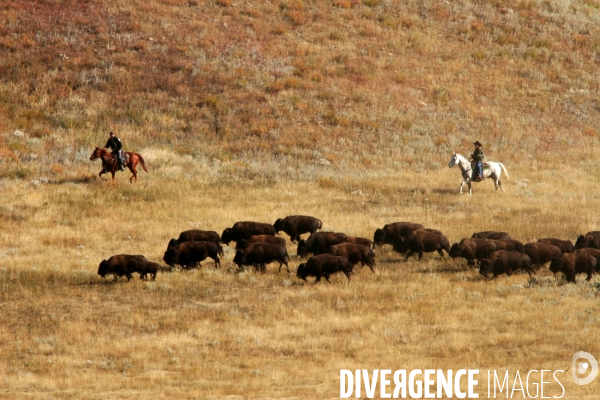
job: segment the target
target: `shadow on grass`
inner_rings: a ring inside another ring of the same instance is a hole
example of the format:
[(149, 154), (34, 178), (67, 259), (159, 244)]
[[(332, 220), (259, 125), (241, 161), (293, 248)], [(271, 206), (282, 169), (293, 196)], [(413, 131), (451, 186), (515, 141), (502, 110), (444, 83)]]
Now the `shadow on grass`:
[(103, 180), (107, 180), (105, 179), (99, 178), (95, 175), (83, 175), (85, 176), (70, 178), (62, 178), (54, 180), (48, 180), (48, 184), (58, 185), (67, 184), (94, 183)]

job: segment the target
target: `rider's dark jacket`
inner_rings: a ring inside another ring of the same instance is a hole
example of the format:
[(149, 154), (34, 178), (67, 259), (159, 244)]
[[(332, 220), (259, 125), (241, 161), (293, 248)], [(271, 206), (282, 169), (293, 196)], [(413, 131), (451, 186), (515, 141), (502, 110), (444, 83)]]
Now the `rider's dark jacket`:
[(477, 147), (472, 155), (472, 159), (477, 162), (481, 162), (484, 160), (485, 156), (483, 152), (480, 147)]
[(122, 144), (120, 140), (115, 136), (109, 138), (105, 146), (105, 148), (111, 148), (112, 152), (115, 153), (121, 150), (122, 148)]

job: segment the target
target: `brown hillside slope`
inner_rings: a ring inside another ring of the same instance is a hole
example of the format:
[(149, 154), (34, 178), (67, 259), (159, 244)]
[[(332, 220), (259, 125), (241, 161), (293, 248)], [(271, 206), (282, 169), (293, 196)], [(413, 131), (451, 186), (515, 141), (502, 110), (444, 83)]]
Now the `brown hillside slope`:
[[(64, 161), (86, 162), (92, 147), (104, 143), (108, 130), (115, 130), (133, 150), (146, 146), (169, 147), (181, 154), (225, 160), (276, 159), (284, 166), (315, 159), (337, 162), (351, 159), (355, 167), (376, 168), (385, 163), (396, 168), (440, 168), (453, 150), (467, 152), (474, 137), (483, 142), (488, 153), (517, 162), (528, 153), (543, 163), (547, 152), (560, 152), (575, 160), (590, 155), (588, 147), (598, 143), (600, 107), (597, 98), (600, 52), (600, 3), (596, 0), (565, 2), (555, 1), (418, 1), (400, 2), (379, 0), (289, 1), (258, 2), (225, 0), (189, 1), (31, 1), (7, 0), (0, 7), (0, 128), (5, 146), (2, 157), (4, 176), (27, 176), (38, 167), (25, 155), (44, 155), (46, 162)], [(27, 140), (11, 135), (17, 129), (25, 133)]]

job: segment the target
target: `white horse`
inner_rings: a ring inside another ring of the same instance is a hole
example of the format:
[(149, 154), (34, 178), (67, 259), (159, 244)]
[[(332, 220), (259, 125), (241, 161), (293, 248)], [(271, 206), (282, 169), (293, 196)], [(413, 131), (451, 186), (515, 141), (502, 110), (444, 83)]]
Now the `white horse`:
[[(462, 173), (464, 180), (461, 184), (460, 189), (460, 194), (463, 194), (462, 189), (465, 184), (467, 184), (469, 188), (469, 195), (472, 195), (471, 180), (472, 182), (473, 169), (469, 160), (460, 154), (454, 153), (449, 163), (451, 169), (454, 165), (458, 165)], [(508, 173), (505, 167), (502, 163), (494, 162), (487, 162), (487, 167), (483, 169), (483, 175), (482, 180), (488, 178), (493, 178), (496, 190), (500, 187), (504, 193), (505, 191), (500, 180), (501, 174), (503, 170), (508, 180)]]

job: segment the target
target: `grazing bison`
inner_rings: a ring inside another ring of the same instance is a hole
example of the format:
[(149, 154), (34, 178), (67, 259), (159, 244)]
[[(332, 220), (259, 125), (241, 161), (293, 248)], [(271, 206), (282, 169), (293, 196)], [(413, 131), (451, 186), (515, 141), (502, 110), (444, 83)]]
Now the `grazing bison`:
[(360, 244), (346, 243), (343, 243), (331, 246), (329, 254), (344, 257), (349, 260), (352, 265), (356, 265), (357, 263), (361, 262), (363, 266), (367, 265), (374, 273), (375, 263), (374, 259), (375, 255), (371, 248)]
[(353, 266), (346, 258), (327, 254), (321, 254), (310, 258), (306, 263), (301, 264), (298, 266), (296, 276), (301, 279), (306, 280), (307, 276), (312, 276), (316, 277), (316, 282), (320, 281), (321, 277), (325, 277), (326, 280), (331, 283), (329, 278), (333, 273), (341, 272), (345, 274), (349, 282), (351, 281)]
[(284, 238), (275, 236), (267, 235), (254, 235), (249, 238), (240, 240), (236, 244), (236, 250), (244, 249), (247, 248), (249, 244), (256, 243), (270, 243), (279, 245), (285, 247), (286, 245), (286, 241)]
[(394, 244), (394, 250), (400, 253), (406, 252), (406, 260), (415, 253), (419, 253), (419, 261), (422, 257), (424, 252), (432, 252), (437, 251), (443, 258), (444, 254), (442, 250), (445, 250), (449, 253), (450, 249), (449, 241), (445, 236), (422, 230), (416, 230), (408, 234), (399, 241)]
[(138, 265), (148, 262), (146, 258), (142, 255), (136, 255), (120, 254), (112, 256), (107, 260), (103, 260), (99, 265), (98, 274), (103, 278), (109, 275), (113, 275), (115, 282), (119, 277), (126, 276), (128, 280), (130, 280), (133, 272), (138, 272)]
[(210, 258), (214, 260), (216, 268), (220, 267), (220, 262), (217, 245), (213, 242), (207, 241), (188, 241), (168, 248), (164, 255), (163, 260), (169, 265), (173, 267), (177, 265), (181, 266), (184, 269), (189, 269), (201, 266), (201, 262), (208, 258)]
[(213, 231), (206, 231), (194, 229), (181, 232), (178, 239), (171, 239), (168, 244), (168, 247), (172, 247), (184, 242), (193, 241), (207, 241), (212, 242), (216, 244), (218, 249), (219, 255), (223, 256), (223, 249), (220, 243), (222, 242), (220, 237), (217, 232)]
[(394, 243), (399, 242), (401, 238), (405, 236), (410, 232), (420, 229), (424, 229), (423, 225), (417, 223), (407, 222), (396, 222), (394, 223), (387, 224), (381, 229), (377, 229), (374, 234), (374, 244), (378, 246), (382, 246), (385, 244), (389, 244), (394, 245)]
[(344, 241), (343, 243), (347, 243), (354, 244), (362, 245), (372, 249), (374, 248), (374, 243), (370, 240), (366, 238), (358, 237), (347, 237)]
[(464, 238), (458, 243), (452, 244), (449, 254), (452, 259), (460, 257), (466, 259), (468, 262), (468, 266), (474, 267), (477, 261), (490, 257), (492, 253), (499, 249), (498, 248), (495, 242), (491, 240), (474, 238)]
[(550, 265), (550, 271), (554, 273), (563, 272), (565, 275), (567, 282), (571, 282), (575, 283), (576, 274), (581, 273), (586, 273), (587, 275), (586, 281), (590, 281), (594, 275), (597, 264), (596, 259), (590, 255), (581, 253), (565, 253), (560, 257), (554, 258)]
[(508, 233), (504, 232), (496, 231), (484, 231), (482, 232), (478, 232), (473, 234), (471, 238), (485, 239), (502, 240), (510, 240), (511, 238)]
[(300, 235), (307, 233), (314, 234), (317, 230), (322, 228), (322, 222), (318, 219), (310, 216), (296, 215), (288, 216), (282, 219), (277, 219), (273, 226), (275, 233), (283, 231), (290, 236), (290, 240), (294, 243), (300, 240)]
[(566, 253), (572, 253), (574, 252), (574, 248), (573, 243), (569, 240), (564, 240), (553, 238), (544, 238), (538, 240), (538, 243), (542, 243), (546, 244), (553, 245), (559, 248), (563, 254)]
[(561, 250), (557, 247), (549, 244), (536, 242), (524, 244), (522, 251), (530, 257), (532, 264), (538, 270), (545, 264), (555, 258), (559, 258), (562, 254)]
[(221, 239), (225, 244), (229, 244), (232, 240), (237, 242), (243, 239), (247, 239), (251, 236), (256, 235), (268, 235), (275, 236), (275, 230), (271, 224), (248, 221), (243, 221), (241, 222), (236, 222), (232, 228), (226, 228), (221, 235)]
[(266, 272), (266, 265), (275, 261), (279, 261), (279, 273), (281, 270), (282, 265), (285, 265), (288, 272), (290, 272), (288, 264), (289, 256), (285, 247), (277, 244), (256, 242), (248, 245), (245, 249), (237, 251), (233, 261), (242, 270), (244, 265), (251, 265), (261, 272)]
[(344, 233), (326, 232), (316, 232), (311, 234), (307, 240), (299, 240), (297, 248), (297, 253), (300, 257), (304, 258), (308, 256), (308, 254), (318, 255), (328, 253), (331, 246), (344, 242), (347, 237)]
[(596, 272), (600, 272), (600, 251), (599, 249), (591, 248), (583, 248), (575, 251), (575, 254), (587, 254), (593, 257), (597, 260), (596, 271)]
[(577, 239), (574, 248), (576, 249), (589, 248), (600, 249), (600, 231), (590, 231), (584, 235), (580, 235)]
[(511, 240), (492, 240), (496, 245), (498, 250), (513, 251), (522, 252), (524, 244), (522, 242), (515, 240), (509, 239)]
[(479, 273), (487, 278), (491, 273), (495, 279), (495, 277), (504, 273), (509, 276), (514, 272), (522, 269), (528, 273), (530, 278), (536, 272), (528, 255), (527, 254), (511, 251), (499, 250), (492, 253), (490, 258), (481, 259)]

